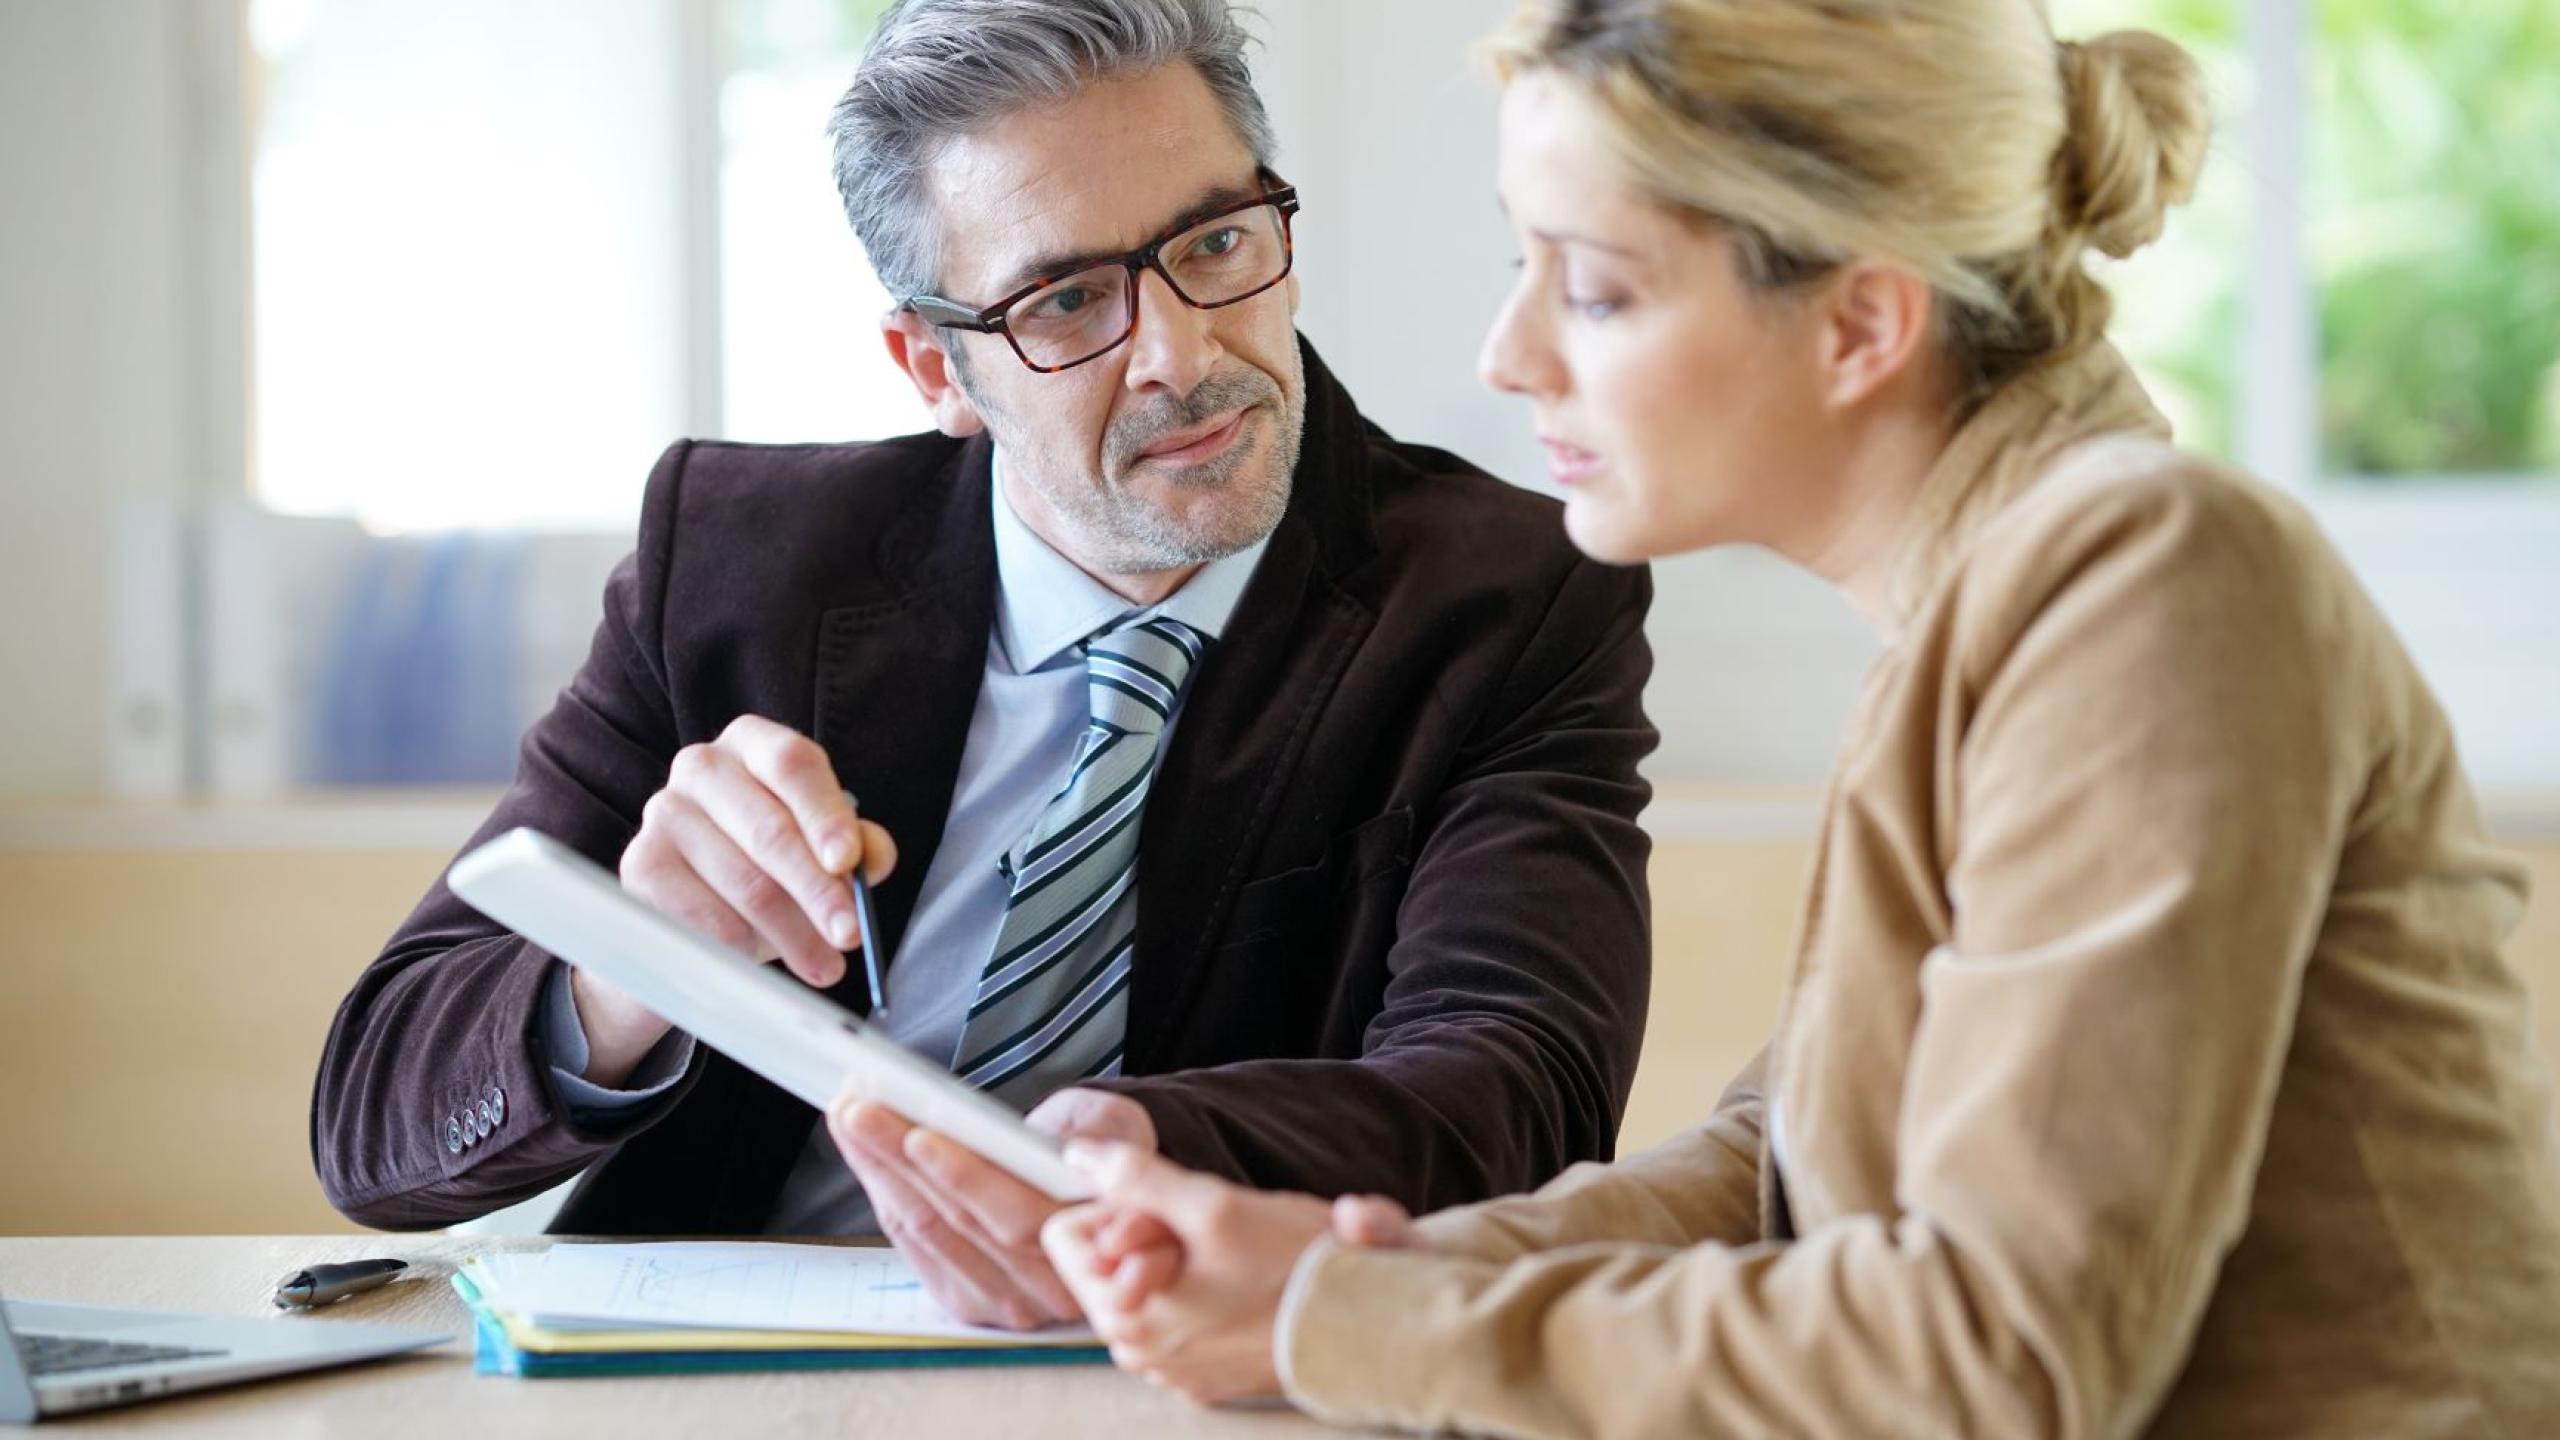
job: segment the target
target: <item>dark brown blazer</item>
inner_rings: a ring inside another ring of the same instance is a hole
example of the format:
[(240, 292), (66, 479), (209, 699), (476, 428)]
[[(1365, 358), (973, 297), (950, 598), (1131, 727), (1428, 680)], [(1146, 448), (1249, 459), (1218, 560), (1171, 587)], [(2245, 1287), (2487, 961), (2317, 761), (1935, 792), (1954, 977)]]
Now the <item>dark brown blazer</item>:
[[(1649, 576), (1587, 562), (1567, 544), (1554, 503), (1371, 427), (1309, 349), (1307, 424), (1293, 498), (1224, 636), (1198, 665), (1143, 822), (1126, 1078), (1104, 1083), (1146, 1106), (1171, 1157), (1260, 1186), (1384, 1193), (1426, 1209), (1532, 1187), (1578, 1160), (1609, 1157), (1642, 1036), (1650, 971), (1642, 761), (1657, 739), (1642, 710)], [(906, 955), (897, 946), (945, 823), (982, 674), (995, 600), (989, 443), (927, 435), (869, 444), (781, 446), (680, 442), (650, 477), (634, 552), (612, 576), (591, 657), (523, 743), (518, 778), (473, 842), (523, 824), (615, 865), (678, 750), (753, 712), (810, 733), (902, 850), (900, 870), (876, 895), (893, 963), (980, 965), (983, 956)], [(551, 1088), (535, 1018), (550, 958), (454, 898), (440, 881), (359, 978), (335, 1017), (314, 1087), (312, 1146), (325, 1193), (350, 1218), (388, 1228), (439, 1226), (524, 1198), (593, 1166), (557, 1223), (580, 1233), (746, 1233), (760, 1229), (816, 1116), (798, 1100), (705, 1047), (671, 1094), (608, 1134), (580, 1127)], [(449, 1122), (486, 1104), (496, 1123), (456, 1151)], [(859, 966), (830, 998), (866, 1009)]]

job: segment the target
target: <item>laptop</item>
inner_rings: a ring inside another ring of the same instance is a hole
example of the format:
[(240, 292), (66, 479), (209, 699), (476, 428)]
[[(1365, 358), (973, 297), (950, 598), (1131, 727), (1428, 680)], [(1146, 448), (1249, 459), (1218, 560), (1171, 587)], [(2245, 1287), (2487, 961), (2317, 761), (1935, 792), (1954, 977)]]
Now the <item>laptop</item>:
[(17, 1423), (263, 1378), (374, 1359), (435, 1345), (449, 1338), (443, 1334), (313, 1319), (224, 1317), (145, 1310), (0, 1300), (0, 1423)]

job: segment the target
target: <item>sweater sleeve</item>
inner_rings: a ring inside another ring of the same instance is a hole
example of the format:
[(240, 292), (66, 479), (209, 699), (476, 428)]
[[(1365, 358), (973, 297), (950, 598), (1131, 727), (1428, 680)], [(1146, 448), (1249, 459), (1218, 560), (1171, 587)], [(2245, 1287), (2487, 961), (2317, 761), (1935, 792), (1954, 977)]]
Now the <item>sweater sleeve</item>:
[(1704, 1124), (1616, 1164), (1580, 1163), (1532, 1194), (1506, 1197), (1444, 1211), (1421, 1219), (1416, 1226), (1427, 1247), (1436, 1253), (1500, 1261), (1593, 1241), (1618, 1240), (1677, 1246), (1707, 1242), (1746, 1243), (1759, 1236), (1765, 1102), (1762, 1090), (1765, 1056), (1756, 1057), (1728, 1088)]

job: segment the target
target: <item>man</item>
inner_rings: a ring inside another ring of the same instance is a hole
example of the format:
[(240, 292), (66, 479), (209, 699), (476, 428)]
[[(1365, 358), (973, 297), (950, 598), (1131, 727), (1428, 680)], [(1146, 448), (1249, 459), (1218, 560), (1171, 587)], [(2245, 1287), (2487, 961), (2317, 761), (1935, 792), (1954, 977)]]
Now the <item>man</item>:
[[(588, 663), (524, 743), (520, 776), (481, 834), (529, 824), (618, 869), (629, 892), (868, 1013), (845, 877), (859, 865), (875, 886), (888, 972), (882, 1028), (1062, 1133), (1111, 1136), (1253, 1184), (1388, 1194), (1419, 1210), (1527, 1187), (1611, 1148), (1641, 1034), (1649, 965), (1642, 833), (1646, 576), (1580, 561), (1548, 502), (1374, 430), (1293, 331), (1292, 213), (1225, 0), (909, 0), (887, 15), (836, 118), (838, 176), (852, 221), (900, 305), (883, 332), (942, 432), (871, 445), (780, 447), (680, 443), (658, 465)], [(985, 1162), (872, 1106), (829, 1120), (473, 912), (438, 885), (362, 977), (337, 1016), (315, 1090), (314, 1155), (332, 1203), (367, 1224), (423, 1227), (486, 1212), (592, 1167), (558, 1223), (583, 1233), (888, 1233), (955, 1314), (1022, 1328), (1075, 1313), (1037, 1244), (1048, 1202)]]

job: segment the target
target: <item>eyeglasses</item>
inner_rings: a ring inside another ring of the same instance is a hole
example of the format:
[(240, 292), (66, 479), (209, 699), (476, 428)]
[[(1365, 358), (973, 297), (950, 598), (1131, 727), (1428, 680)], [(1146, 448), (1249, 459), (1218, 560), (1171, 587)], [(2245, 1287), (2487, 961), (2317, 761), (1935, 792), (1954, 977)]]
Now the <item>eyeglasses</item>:
[(1269, 188), (1261, 197), (1188, 224), (1123, 255), (1096, 262), (1068, 275), (1037, 280), (991, 306), (979, 308), (935, 296), (913, 296), (900, 306), (935, 326), (1004, 336), (1025, 365), (1037, 373), (1054, 373), (1082, 365), (1118, 347), (1136, 333), (1142, 272), (1153, 270), (1185, 304), (1203, 311), (1233, 305), (1271, 289), (1289, 275), (1293, 262), (1292, 216), (1300, 209), (1296, 190), (1265, 170), (1260, 177)]

